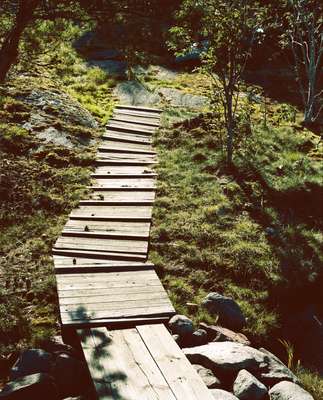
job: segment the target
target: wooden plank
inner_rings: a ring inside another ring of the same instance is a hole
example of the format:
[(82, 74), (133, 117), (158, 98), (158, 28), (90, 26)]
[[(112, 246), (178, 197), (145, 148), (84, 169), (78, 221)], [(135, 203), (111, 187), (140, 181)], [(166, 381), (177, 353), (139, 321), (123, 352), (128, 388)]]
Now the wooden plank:
[(85, 250), (76, 250), (56, 249), (55, 246), (52, 250), (52, 255), (59, 255), (63, 256), (91, 258), (99, 259), (122, 260), (145, 261), (147, 257), (143, 254), (126, 253), (108, 252), (104, 252)]
[(55, 255), (53, 256), (55, 267), (62, 266), (82, 267), (83, 266), (108, 266), (106, 267), (113, 266), (130, 266), (128, 267), (137, 266), (143, 269), (147, 268), (148, 269), (154, 265), (149, 262), (130, 262), (126, 260), (112, 260), (106, 259), (84, 258), (86, 257), (81, 258), (77, 258), (66, 256), (61, 256)]
[(127, 132), (120, 130), (115, 129), (111, 127), (107, 127), (104, 134), (103, 133), (102, 139), (109, 137), (107, 138), (113, 137), (117, 139), (126, 139), (131, 142), (131, 141), (150, 144), (152, 143), (152, 137), (140, 132), (136, 133), (131, 132)]
[(107, 131), (106, 133), (102, 135), (102, 139), (105, 141), (120, 143), (132, 144), (139, 145), (147, 146), (151, 146), (151, 142), (150, 140), (133, 138), (126, 136), (122, 134), (116, 134), (118, 133), (112, 134), (111, 132)]
[(104, 238), (94, 238), (74, 236), (60, 236), (54, 245), (55, 249), (78, 250), (85, 250), (105, 252), (121, 252), (137, 254), (146, 254), (148, 249), (148, 240), (127, 240)]
[(155, 171), (148, 166), (122, 166), (116, 165), (118, 166), (110, 165), (99, 165), (96, 169), (94, 175), (125, 175), (136, 174), (134, 175), (148, 174), (155, 173)]
[[(143, 179), (152, 179), (157, 177), (157, 173), (151, 173), (147, 171), (147, 173), (139, 174), (132, 173), (130, 174), (108, 174), (103, 176), (105, 177), (100, 179), (109, 179), (109, 183), (111, 183), (113, 178), (114, 179), (115, 179), (117, 183), (121, 184), (125, 182), (125, 179), (129, 179), (136, 180), (136, 182), (137, 182)], [(101, 175), (102, 174), (97, 174), (93, 173), (91, 176)], [(155, 182), (155, 180), (152, 181)]]
[(114, 239), (134, 241), (139, 241), (141, 240), (146, 242), (148, 240), (149, 236), (145, 234), (132, 233), (126, 234), (124, 233), (120, 234), (116, 234), (104, 232), (96, 231), (89, 232), (85, 231), (79, 231), (75, 230), (71, 231), (67, 230), (63, 230), (61, 234), (62, 237), (84, 238), (105, 239)]
[(139, 125), (149, 126), (157, 128), (161, 125), (157, 122), (152, 122), (148, 121), (143, 118), (133, 116), (129, 116), (120, 114), (116, 114), (114, 117), (110, 118), (110, 121), (117, 122), (124, 122)]
[(160, 123), (160, 115), (150, 113), (142, 112), (142, 111), (119, 109), (115, 109), (113, 115), (113, 116), (122, 115), (133, 116), (142, 118), (156, 122)]
[(156, 114), (158, 115), (162, 113), (162, 110), (160, 109), (150, 107), (136, 106), (129, 105), (123, 104), (118, 104), (116, 107), (116, 109), (121, 110), (125, 109), (126, 110), (138, 111), (145, 112), (151, 114)]
[(122, 189), (126, 189), (128, 190), (132, 188), (141, 189), (141, 190), (146, 189), (152, 189), (156, 188), (156, 180), (147, 175), (148, 176), (143, 176), (139, 178), (130, 178), (124, 175), (120, 176), (117, 178), (98, 178), (93, 180), (93, 189), (101, 189), (105, 187), (115, 190), (118, 188)]
[(146, 166), (148, 167), (157, 164), (157, 162), (152, 160), (144, 160), (146, 161), (138, 160), (110, 160), (103, 157), (104, 158), (97, 158), (95, 162), (99, 166), (103, 165), (110, 166), (108, 165), (129, 166)]
[(168, 312), (167, 314), (158, 316), (146, 316), (136, 317), (114, 318), (104, 318), (88, 320), (83, 320), (81, 319), (73, 321), (69, 321), (65, 326), (78, 329), (88, 327), (99, 327), (106, 326), (110, 329), (124, 329), (131, 328), (136, 325), (146, 324), (150, 324), (167, 323), (171, 315)]
[(145, 236), (149, 234), (150, 226), (150, 222), (121, 222), (109, 221), (73, 220), (69, 219), (66, 224), (63, 232), (97, 232), (108, 233), (118, 235), (133, 235), (137, 234), (140, 235)]
[(150, 218), (152, 213), (152, 206), (106, 206), (108, 207), (97, 205), (99, 206), (88, 206), (84, 205), (77, 208), (72, 211), (70, 217), (75, 217), (88, 215), (92, 217), (102, 217), (100, 216), (115, 218), (137, 218), (139, 217)]
[(104, 151), (102, 152), (99, 150), (97, 154), (101, 157), (103, 157), (107, 159), (116, 160), (126, 160), (147, 161), (155, 161), (158, 159), (157, 158), (155, 154), (144, 154), (127, 152), (119, 153), (112, 152), (108, 152)]
[(86, 321), (89, 323), (96, 320), (105, 319), (120, 319), (118, 320), (129, 318), (153, 318), (164, 317), (166, 318), (173, 314), (170, 307), (166, 305), (158, 306), (136, 307), (138, 308), (123, 309), (121, 314), (119, 309), (114, 311), (110, 310), (109, 311), (107, 316), (107, 311), (98, 311), (88, 310), (81, 306), (74, 311), (66, 312), (60, 312), (61, 318), (63, 324), (75, 323), (76, 321), (80, 321), (84, 324)]
[(164, 325), (154, 325), (150, 326), (145, 325), (136, 327), (143, 341), (149, 350), (152, 356), (175, 395), (177, 400), (185, 400), (189, 399), (194, 400), (212, 400), (213, 398), (209, 390), (185, 356), (167, 330)]
[(145, 136), (146, 138), (150, 138), (154, 133), (156, 129), (157, 128), (142, 125), (138, 125), (124, 122), (117, 122), (109, 121), (106, 127), (109, 131), (121, 132), (125, 133), (129, 135), (133, 135), (140, 134), (140, 136)]
[(123, 147), (119, 147), (115, 146), (114, 148), (109, 147), (104, 145), (104, 143), (98, 147), (98, 151), (101, 152), (107, 152), (115, 154), (118, 153), (127, 153), (127, 154), (131, 153), (136, 154), (141, 154), (154, 155), (158, 154), (156, 152), (152, 150), (138, 149), (134, 149)]
[(80, 206), (151, 206), (155, 203), (154, 202), (149, 200), (145, 201), (134, 201), (128, 200), (120, 201), (100, 200), (82, 200), (78, 202)]
[(87, 187), (88, 190), (94, 192), (92, 193), (101, 192), (109, 193), (112, 192), (118, 192), (122, 193), (127, 192), (131, 192), (135, 193), (142, 192), (148, 193), (152, 192), (156, 193), (156, 186), (149, 187), (139, 186), (118, 186), (120, 187), (114, 186), (110, 186), (107, 184), (103, 186), (95, 186), (95, 185)]
[[(117, 295), (121, 295), (122, 292), (124, 297), (129, 296), (128, 289), (122, 291), (122, 288), (111, 288), (110, 287), (108, 291), (107, 288), (101, 289), (93, 288), (95, 289), (86, 289), (82, 290), (82, 297), (92, 296), (90, 297), (110, 295), (112, 296)], [(158, 286), (152, 286), (150, 287), (139, 287), (131, 289), (131, 295), (135, 295), (139, 294), (144, 295), (146, 292), (148, 296), (154, 293), (161, 293), (164, 291)], [(80, 290), (59, 290), (59, 294), (62, 299), (69, 298), (80, 298)]]
[[(100, 368), (97, 368), (97, 358), (95, 363), (89, 358), (90, 371), (93, 380), (100, 381), (109, 382), (111, 390), (109, 395), (111, 399), (144, 400), (176, 400), (168, 385), (143, 342), (135, 328), (107, 332), (106, 328), (100, 328), (97, 330), (91, 329), (92, 337), (95, 342), (95, 349), (105, 349), (105, 352), (105, 357), (101, 357), (100, 362)], [(93, 363), (95, 367), (91, 367)], [(109, 352), (109, 357), (106, 356)], [(122, 375), (123, 379), (119, 378)]]
[(137, 152), (138, 150), (153, 151), (153, 147), (149, 144), (131, 143), (118, 140), (110, 140), (106, 137), (102, 143), (102, 146), (112, 149), (116, 149), (121, 148), (127, 149), (127, 151), (134, 150)]

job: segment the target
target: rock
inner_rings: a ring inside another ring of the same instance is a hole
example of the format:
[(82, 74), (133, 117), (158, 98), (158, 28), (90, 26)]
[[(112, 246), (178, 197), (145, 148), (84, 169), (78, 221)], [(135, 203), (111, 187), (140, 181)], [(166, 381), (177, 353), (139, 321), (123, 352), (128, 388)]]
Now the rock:
[(68, 353), (62, 352), (56, 356), (55, 365), (53, 369), (53, 375), (57, 384), (59, 391), (60, 395), (64, 398), (68, 396), (75, 396), (80, 394), (84, 391), (84, 386), (87, 382), (87, 378), (86, 367), (82, 362), (72, 356)]
[(211, 341), (230, 341), (240, 343), (249, 346), (251, 344), (247, 337), (243, 334), (234, 332), (230, 329), (215, 325), (208, 325), (204, 323), (201, 323), (198, 325), (208, 333), (208, 340)]
[(272, 387), (269, 391), (269, 395), (271, 400), (315, 400), (308, 392), (303, 389), (298, 385), (292, 382), (286, 381), (282, 381)]
[(6, 384), (3, 389), (0, 393), (0, 399), (7, 400), (34, 400), (38, 399), (55, 400), (59, 400), (58, 392), (54, 380), (50, 375), (42, 373), (38, 373), (25, 376), (12, 381)]
[(233, 389), (234, 394), (241, 400), (260, 400), (264, 398), (268, 392), (266, 386), (262, 384), (259, 380), (247, 371), (242, 369), (238, 374), (234, 382)]
[(10, 373), (10, 380), (14, 380), (24, 376), (33, 374), (38, 373), (50, 373), (52, 369), (54, 363), (54, 359), (52, 355), (44, 350), (38, 349), (31, 349), (29, 350), (23, 351), (16, 362), (13, 366)]
[(173, 334), (177, 334), (181, 336), (187, 336), (192, 334), (194, 329), (193, 324), (193, 323), (189, 318), (184, 315), (174, 315), (169, 321), (169, 326)]
[(239, 400), (237, 397), (230, 393), (226, 391), (219, 389), (211, 389), (210, 391), (212, 395), (215, 400)]
[(61, 336), (57, 335), (58, 336), (54, 336), (51, 340), (47, 342), (43, 345), (43, 349), (47, 351), (48, 352), (56, 354), (54, 355), (60, 355), (58, 354), (64, 353), (68, 354), (76, 358), (80, 358), (80, 354), (79, 353), (75, 348), (68, 344), (64, 343), (63, 339)]
[(261, 373), (261, 380), (270, 387), (277, 383), (283, 380), (290, 381), (295, 382), (293, 383), (298, 383), (298, 379), (287, 366), (283, 364), (281, 360), (273, 354), (264, 348), (258, 349), (267, 356), (268, 367), (268, 371)]
[(241, 369), (246, 369), (251, 372), (260, 374), (267, 366), (266, 362), (267, 358), (265, 354), (254, 348), (237, 343), (231, 342), (212, 342), (207, 344), (207, 345), (183, 349), (184, 353), (193, 364), (199, 364), (210, 369), (221, 379), (232, 380)]
[(221, 387), (221, 383), (219, 379), (215, 376), (211, 370), (204, 367), (196, 364), (197, 365), (193, 365), (194, 368), (197, 372), (205, 384), (208, 388), (219, 388)]
[(246, 322), (245, 318), (238, 304), (232, 299), (215, 292), (213, 292), (208, 294), (204, 300), (203, 299), (202, 305), (212, 314), (218, 315), (220, 320), (219, 322), (229, 329), (236, 330), (241, 330), (245, 326)]
[(124, 78), (126, 76), (127, 68), (127, 64), (125, 61), (113, 59), (104, 60), (96, 59), (91, 59), (88, 63), (89, 66), (96, 67), (100, 68), (108, 74), (116, 77), (120, 77)]
[(192, 335), (191, 341), (193, 346), (198, 346), (203, 345), (208, 343), (208, 335), (205, 329), (199, 329), (195, 331), (194, 331)]
[(136, 81), (125, 81), (127, 82), (122, 82), (117, 85), (113, 92), (120, 100), (123, 104), (138, 105), (144, 105), (151, 106), (156, 105), (160, 103), (160, 96), (156, 93), (149, 91), (140, 83)]

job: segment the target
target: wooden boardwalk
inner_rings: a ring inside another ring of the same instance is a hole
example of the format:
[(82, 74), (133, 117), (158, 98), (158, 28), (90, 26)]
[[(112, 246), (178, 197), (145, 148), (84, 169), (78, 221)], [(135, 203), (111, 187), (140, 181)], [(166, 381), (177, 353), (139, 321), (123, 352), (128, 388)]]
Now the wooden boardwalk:
[(173, 307), (155, 271), (153, 264), (147, 262), (150, 228), (157, 176), (154, 170), (157, 158), (152, 146), (152, 135), (159, 125), (160, 115), (159, 110), (128, 106), (118, 106), (108, 124), (97, 151), (96, 169), (92, 175), (92, 184), (89, 197), (81, 201), (77, 209), (73, 210), (60, 236), (54, 245), (53, 253), (61, 320), (63, 327), (76, 328), (96, 391), (98, 399), (142, 400), (163, 399), (207, 400), (212, 398), (206, 387), (174, 341), (164, 325), (175, 312)]

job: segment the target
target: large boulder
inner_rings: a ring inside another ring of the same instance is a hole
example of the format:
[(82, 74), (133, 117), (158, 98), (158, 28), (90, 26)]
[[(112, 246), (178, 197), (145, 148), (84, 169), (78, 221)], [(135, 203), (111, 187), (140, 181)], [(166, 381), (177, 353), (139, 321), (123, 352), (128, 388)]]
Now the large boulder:
[(234, 394), (241, 400), (260, 400), (264, 399), (267, 393), (267, 389), (265, 385), (264, 385), (255, 377), (246, 370), (241, 370), (238, 374), (234, 382), (233, 389)]
[(198, 364), (210, 369), (219, 377), (221, 381), (232, 383), (239, 371), (243, 369), (247, 370), (258, 378), (262, 382), (267, 383), (269, 377), (274, 378), (275, 383), (280, 380), (292, 380), (293, 375), (289, 369), (284, 370), (280, 368), (279, 373), (274, 369), (277, 364), (273, 363), (273, 358), (262, 351), (239, 343), (231, 342), (211, 342), (206, 345), (188, 348), (184, 348), (183, 350), (189, 360), (194, 364)]
[(40, 373), (38, 374), (33, 374), (22, 377), (12, 381), (6, 384), (3, 389), (0, 393), (0, 400), (34, 400), (38, 399), (55, 400), (59, 400), (58, 391), (53, 378), (47, 374)]
[(273, 400), (314, 400), (312, 396), (298, 385), (292, 382), (287, 381), (283, 381), (273, 386), (269, 391), (270, 399)]
[(210, 391), (214, 399), (215, 400), (239, 400), (238, 398), (229, 392), (219, 389), (211, 389)]
[(269, 386), (272, 386), (277, 383), (283, 380), (288, 380), (298, 384), (298, 379), (292, 372), (280, 359), (270, 352), (263, 348), (258, 349), (267, 356), (268, 367), (267, 371), (262, 373), (261, 377), (263, 382)]
[(192, 346), (198, 346), (203, 345), (208, 343), (208, 335), (205, 329), (196, 329), (198, 330), (194, 331), (191, 338)]
[(173, 334), (177, 334), (181, 336), (185, 336), (192, 335), (194, 330), (193, 322), (189, 318), (184, 315), (174, 315), (169, 321), (169, 326)]
[(9, 376), (10, 380), (14, 380), (24, 376), (39, 373), (51, 373), (54, 363), (54, 357), (49, 353), (43, 350), (39, 349), (30, 349), (22, 352), (16, 362), (12, 368)]
[(223, 326), (213, 325), (207, 325), (207, 324), (202, 322), (199, 327), (207, 332), (209, 341), (218, 341), (216, 342), (230, 341), (239, 343), (250, 346), (251, 343), (245, 335), (241, 333), (237, 333), (227, 328), (221, 327)]
[(87, 383), (87, 376), (86, 365), (79, 360), (74, 357), (68, 353), (62, 352), (57, 354), (54, 367), (52, 372), (58, 387), (60, 395), (64, 398), (68, 396), (75, 396), (81, 394), (85, 388), (85, 386)]
[(246, 322), (245, 318), (238, 304), (231, 298), (227, 297), (215, 292), (213, 292), (208, 294), (202, 302), (202, 306), (206, 308), (211, 314), (219, 316), (219, 322), (224, 326), (230, 329), (239, 331), (245, 326)]
[(196, 364), (197, 365), (193, 365), (194, 368), (202, 379), (205, 384), (208, 388), (219, 388), (221, 387), (221, 383), (219, 379), (215, 376), (211, 370), (204, 367)]

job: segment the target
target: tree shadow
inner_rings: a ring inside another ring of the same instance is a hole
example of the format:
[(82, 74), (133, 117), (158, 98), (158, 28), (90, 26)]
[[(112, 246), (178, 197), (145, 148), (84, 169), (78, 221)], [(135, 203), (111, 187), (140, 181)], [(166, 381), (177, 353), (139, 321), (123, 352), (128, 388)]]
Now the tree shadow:
[[(86, 328), (81, 328), (77, 331), (73, 328), (72, 333), (74, 345), (76, 344), (83, 355), (88, 367), (88, 378), (90, 389), (86, 394), (86, 400), (92, 400), (109, 396), (114, 399), (119, 400), (127, 400), (120, 393), (118, 387), (118, 383), (122, 382), (126, 385), (127, 376), (123, 371), (108, 372), (113, 362), (113, 357), (109, 348), (112, 343), (112, 339), (109, 335), (107, 325), (103, 324), (99, 327), (91, 327), (90, 321), (94, 316), (83, 306), (79, 306), (76, 311), (69, 313), (72, 320), (77, 320), (84, 321)], [(85, 321), (89, 321), (88, 325)]]

